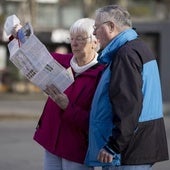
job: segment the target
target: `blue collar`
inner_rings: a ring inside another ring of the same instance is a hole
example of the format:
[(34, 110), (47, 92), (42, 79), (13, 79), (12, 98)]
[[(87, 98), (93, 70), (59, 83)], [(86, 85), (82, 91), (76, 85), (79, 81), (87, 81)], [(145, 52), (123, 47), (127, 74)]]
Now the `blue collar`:
[(128, 41), (130, 41), (137, 38), (138, 35), (137, 34), (134, 30), (130, 28), (131, 29), (128, 29), (122, 32), (115, 37), (104, 49), (99, 55), (98, 58), (99, 63), (105, 63), (105, 64), (110, 62), (111, 61), (113, 56), (122, 45), (123, 45)]

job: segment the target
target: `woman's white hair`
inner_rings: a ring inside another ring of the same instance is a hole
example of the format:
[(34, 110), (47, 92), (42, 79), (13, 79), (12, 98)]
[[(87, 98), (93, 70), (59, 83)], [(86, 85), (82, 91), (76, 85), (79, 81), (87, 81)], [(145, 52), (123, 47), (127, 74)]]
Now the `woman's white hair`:
[(93, 41), (97, 39), (96, 38), (93, 34), (94, 29), (94, 25), (95, 21), (93, 19), (89, 18), (84, 18), (77, 20), (70, 28), (70, 34), (75, 34), (79, 32), (79, 33), (83, 33), (87, 34), (88, 37), (92, 37), (91, 38)]

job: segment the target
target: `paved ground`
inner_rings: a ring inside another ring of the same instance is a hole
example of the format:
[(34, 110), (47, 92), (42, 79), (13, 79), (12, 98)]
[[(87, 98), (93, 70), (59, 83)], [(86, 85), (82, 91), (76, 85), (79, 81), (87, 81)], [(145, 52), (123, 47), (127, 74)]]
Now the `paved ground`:
[[(42, 170), (43, 158), (43, 150), (32, 138), (32, 137), (34, 133), (37, 122), (37, 120), (27, 120), (23, 119), (17, 120), (10, 120), (4, 119), (6, 120), (0, 120), (0, 170)], [(152, 170), (169, 170), (170, 165), (170, 161), (166, 161), (164, 162), (155, 164), (155, 165)], [(167, 133), (168, 141), (169, 149), (170, 147), (170, 117), (166, 117), (166, 120), (165, 118)]]
[(17, 118), (22, 119), (26, 118), (29, 119), (39, 117), (43, 109), (43, 107), (47, 98), (48, 97), (44, 94), (0, 94), (0, 119), (4, 119), (8, 118), (12, 119)]
[(42, 165), (43, 151), (41, 147), (32, 139), (38, 119), (41, 114), (46, 98), (45, 94), (22, 94), (18, 95), (14, 94), (0, 94), (0, 152), (0, 170), (42, 170)]
[[(39, 95), (35, 94), (27, 95), (16, 95), (18, 96), (12, 95), (4, 95), (0, 94), (0, 152), (0, 170), (42, 170), (43, 154), (43, 149), (32, 139), (38, 119), (41, 114), (46, 98), (43, 94)], [(169, 170), (170, 165), (170, 161), (166, 161), (161, 163), (157, 163), (153, 168), (153, 170)], [(166, 127), (169, 149), (170, 147), (170, 112), (167, 112), (165, 118)]]
[(0, 123), (0, 170), (42, 170), (42, 165), (43, 151), (42, 149), (32, 138), (36, 124), (36, 121), (30, 120), (1, 120)]

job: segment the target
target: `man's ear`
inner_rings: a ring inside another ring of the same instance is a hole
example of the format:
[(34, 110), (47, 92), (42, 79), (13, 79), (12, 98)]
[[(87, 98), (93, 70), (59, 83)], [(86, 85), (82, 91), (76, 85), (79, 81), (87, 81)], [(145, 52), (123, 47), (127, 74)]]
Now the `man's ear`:
[(113, 22), (109, 22), (108, 25), (111, 33), (112, 32), (113, 32), (115, 28), (115, 26)]

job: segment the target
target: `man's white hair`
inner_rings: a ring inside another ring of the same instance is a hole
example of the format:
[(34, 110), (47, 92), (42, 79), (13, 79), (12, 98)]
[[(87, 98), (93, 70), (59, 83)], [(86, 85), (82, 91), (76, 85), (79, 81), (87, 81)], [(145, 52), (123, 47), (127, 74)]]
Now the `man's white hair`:
[(109, 5), (98, 9), (97, 11), (96, 9), (96, 17), (98, 17), (102, 23), (103, 22), (110, 21), (114, 23), (119, 29), (121, 31), (127, 28), (131, 28), (132, 26), (131, 16), (130, 16), (129, 12), (125, 9), (118, 5)]

